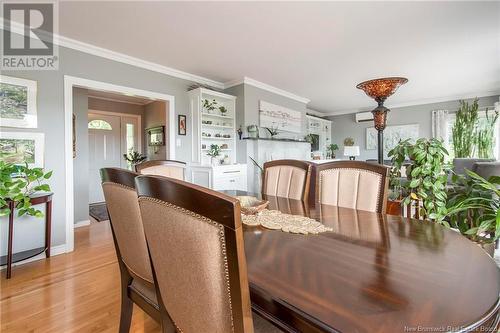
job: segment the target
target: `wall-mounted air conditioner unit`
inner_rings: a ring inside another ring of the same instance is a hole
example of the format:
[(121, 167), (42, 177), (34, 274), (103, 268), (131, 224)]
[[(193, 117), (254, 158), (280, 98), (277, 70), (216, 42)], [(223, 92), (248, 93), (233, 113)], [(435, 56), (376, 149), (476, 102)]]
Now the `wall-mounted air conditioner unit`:
[(374, 118), (372, 113), (370, 112), (361, 112), (355, 114), (355, 119), (356, 123), (363, 122), (373, 121)]

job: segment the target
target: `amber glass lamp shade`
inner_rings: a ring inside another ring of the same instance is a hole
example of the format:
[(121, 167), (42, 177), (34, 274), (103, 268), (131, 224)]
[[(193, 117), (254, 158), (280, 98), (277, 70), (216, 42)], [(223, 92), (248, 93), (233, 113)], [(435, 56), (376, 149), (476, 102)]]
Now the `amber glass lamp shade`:
[(386, 99), (390, 96), (402, 85), (408, 82), (408, 79), (401, 77), (388, 77), (386, 78), (382, 78), (365, 81), (357, 85), (356, 88), (363, 90), (367, 95), (375, 100), (379, 104), (372, 112), (374, 119), (374, 126), (377, 131), (378, 144), (378, 163), (383, 165), (383, 132), (386, 126), (387, 114), (390, 111), (383, 104)]
[(390, 77), (386, 78), (380, 78), (362, 82), (357, 85), (356, 88), (363, 90), (367, 95), (377, 101), (380, 105), (390, 96), (402, 85), (408, 82), (408, 79), (401, 77)]

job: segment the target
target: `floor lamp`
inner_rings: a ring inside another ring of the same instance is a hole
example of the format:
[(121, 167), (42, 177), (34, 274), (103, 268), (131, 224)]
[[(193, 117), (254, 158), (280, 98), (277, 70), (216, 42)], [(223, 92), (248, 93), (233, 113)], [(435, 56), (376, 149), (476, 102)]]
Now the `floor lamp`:
[(378, 163), (383, 164), (384, 157), (383, 148), (383, 132), (386, 126), (387, 113), (390, 110), (383, 105), (384, 101), (390, 96), (402, 85), (408, 82), (408, 79), (401, 77), (390, 77), (386, 78), (382, 78), (366, 81), (358, 84), (356, 88), (363, 90), (367, 95), (375, 100), (379, 104), (372, 112), (374, 119), (374, 124), (378, 134)]

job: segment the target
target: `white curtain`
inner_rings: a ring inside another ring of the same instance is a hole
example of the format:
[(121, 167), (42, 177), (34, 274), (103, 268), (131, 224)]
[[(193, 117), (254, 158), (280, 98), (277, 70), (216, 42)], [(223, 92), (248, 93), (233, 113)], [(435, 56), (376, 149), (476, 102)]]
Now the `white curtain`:
[(432, 137), (435, 138), (442, 139), (447, 147), (448, 141), (448, 110), (433, 110), (432, 113)]

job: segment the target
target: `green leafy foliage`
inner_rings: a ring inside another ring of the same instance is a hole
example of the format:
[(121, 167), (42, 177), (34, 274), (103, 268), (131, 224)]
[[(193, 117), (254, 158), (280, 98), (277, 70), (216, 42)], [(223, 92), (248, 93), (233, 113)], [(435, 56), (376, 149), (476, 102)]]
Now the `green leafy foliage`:
[(130, 164), (133, 165), (138, 164), (145, 160), (146, 160), (147, 157), (143, 155), (136, 151), (132, 151), (127, 154), (123, 154), (124, 159)]
[(479, 117), (478, 108), (479, 110), (478, 99), (476, 98), (471, 105), (465, 101), (460, 101), (460, 107), (456, 114), (456, 118), (452, 130), (452, 135), (454, 154), (455, 158), (468, 158), (473, 157), (475, 144), (477, 140), (477, 125)]
[(486, 117), (479, 122), (478, 127), (477, 138), (478, 158), (493, 158), (494, 156), (493, 147), (494, 149), (494, 132), (496, 127), (496, 123), (499, 117), (499, 112), (495, 110), (492, 115), (486, 108)]
[(273, 137), (279, 134), (279, 131), (277, 127), (275, 129), (274, 127), (268, 128), (269, 127), (264, 127), (268, 132), (270, 134), (271, 138), (275, 138)]
[(317, 143), (319, 139), (319, 137), (311, 134), (307, 134), (304, 138), (304, 140), (312, 145), (318, 144)]
[(225, 106), (221, 106), (217, 109), (219, 109), (219, 112), (222, 113), (220, 114), (224, 116), (228, 111), (226, 107)]
[(221, 149), (219, 145), (215, 144), (211, 144), (210, 147), (209, 152), (208, 150), (207, 155), (213, 158), (214, 158), (220, 155)]
[(482, 243), (495, 242), (500, 236), (500, 176), (493, 176), (486, 180), (472, 171), (466, 170), (466, 176), (462, 175), (454, 175), (452, 179), (454, 184), (453, 188), (449, 190), (449, 199), (447, 205), (447, 218), (451, 226), (460, 230), (462, 234), (474, 241)]
[[(445, 158), (448, 154), (441, 141), (437, 139), (431, 139), (419, 138), (414, 145), (408, 140), (401, 141), (398, 145), (389, 152), (388, 156), (392, 158), (392, 167), (390, 176), (391, 180), (391, 186), (396, 190), (401, 192), (403, 206), (409, 205), (412, 201), (422, 202), (419, 208), (419, 216), (446, 224), (446, 221), (443, 220), (446, 214), (446, 206), (447, 194), (445, 189), (447, 181), (447, 172), (451, 166), (444, 163)], [(406, 166), (406, 174), (408, 182), (401, 184), (401, 169), (404, 163), (409, 160), (410, 164)]]
[(41, 168), (29, 168), (28, 164), (24, 165), (16, 165), (0, 161), (0, 216), (5, 216), (10, 214), (10, 210), (8, 207), (8, 201), (12, 201), (16, 202), (16, 208), (18, 212), (18, 216), (28, 215), (38, 217), (44, 217), (43, 213), (32, 206), (30, 202), (30, 195), (36, 192), (48, 192), (51, 190), (49, 185), (45, 182), (52, 177), (52, 171), (46, 172)]
[(203, 105), (203, 109), (204, 108), (208, 111), (214, 111), (217, 107), (218, 104), (216, 100), (214, 99), (211, 101), (207, 99), (203, 99), (202, 101)]

